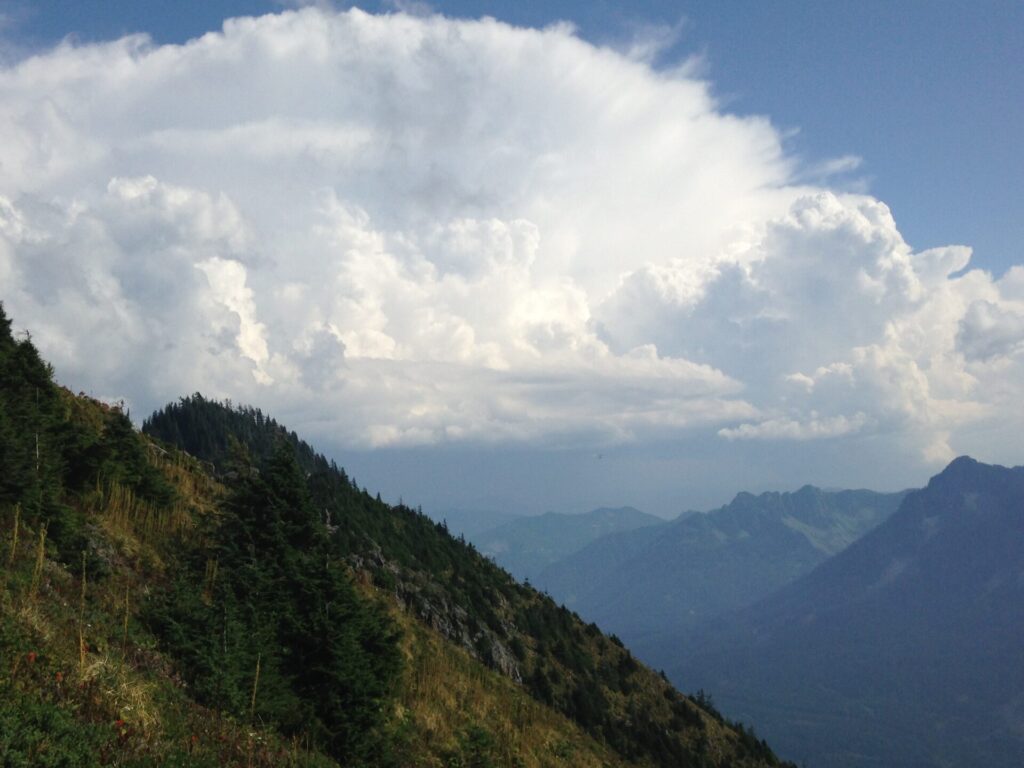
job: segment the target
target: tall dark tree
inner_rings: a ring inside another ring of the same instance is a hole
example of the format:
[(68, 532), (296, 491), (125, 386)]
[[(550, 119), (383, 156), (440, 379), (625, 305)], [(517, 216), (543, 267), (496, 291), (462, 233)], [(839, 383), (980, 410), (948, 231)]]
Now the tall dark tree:
[[(336, 758), (358, 764), (382, 748), (379, 729), (399, 668), (397, 633), (381, 608), (357, 593), (331, 548), (326, 528), (312, 504), (305, 477), (288, 445), (282, 443), (262, 468), (238, 466), (232, 473), (232, 492), (208, 550), (194, 552), (191, 571), (184, 573), (169, 595), (153, 604), (149, 621), (192, 677), (193, 688), (200, 698), (246, 715), (252, 703), (251, 693), (258, 659), (261, 674), (253, 713), (261, 722), (272, 724), (286, 733), (308, 735)], [(212, 585), (207, 565), (214, 560), (218, 574)]]

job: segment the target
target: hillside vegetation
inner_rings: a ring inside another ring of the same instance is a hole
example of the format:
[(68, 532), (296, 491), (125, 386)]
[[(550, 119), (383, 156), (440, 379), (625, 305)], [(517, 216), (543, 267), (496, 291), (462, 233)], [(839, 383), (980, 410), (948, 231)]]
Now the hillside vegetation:
[(0, 760), (5, 765), (365, 765), (369, 766), (778, 765), (766, 744), (679, 693), (612, 639), (545, 596), (523, 585), (415, 509), (385, 505), (263, 413), (190, 396), (154, 415), (140, 435), (120, 410), (62, 390), (28, 338), (16, 341), (0, 308), (0, 514), (4, 567), (0, 600)]

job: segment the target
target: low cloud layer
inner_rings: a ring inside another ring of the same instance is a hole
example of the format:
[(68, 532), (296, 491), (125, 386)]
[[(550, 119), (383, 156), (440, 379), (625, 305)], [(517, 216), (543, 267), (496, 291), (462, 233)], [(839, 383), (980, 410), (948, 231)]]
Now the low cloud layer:
[[(939, 462), (966, 450), (1013, 464), (1024, 388), (1024, 267), (1000, 277), (969, 269), (970, 249), (957, 246), (914, 253), (883, 202), (801, 183), (822, 173), (796, 167), (769, 121), (726, 114), (686, 69), (660, 73), (639, 57), (591, 46), (566, 28), (518, 29), (496, 22), (308, 9), (239, 21), (182, 46), (155, 46), (142, 36), (87, 47), (68, 44), (0, 71), (0, 298), (19, 326), (28, 328), (64, 382), (102, 397), (126, 400), (138, 414), (191, 391), (258, 404), (331, 444), (356, 448), (506, 441), (543, 447), (618, 444), (708, 434), (713, 440), (766, 444), (873, 437), (915, 462)], [(821, 168), (856, 164), (844, 156)]]

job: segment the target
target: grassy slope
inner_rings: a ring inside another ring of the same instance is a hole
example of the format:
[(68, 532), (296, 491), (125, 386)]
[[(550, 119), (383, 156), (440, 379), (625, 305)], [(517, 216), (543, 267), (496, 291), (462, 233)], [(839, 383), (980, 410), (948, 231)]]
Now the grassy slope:
[[(179, 543), (195, 534), (199, 520), (215, 514), (224, 490), (195, 459), (149, 445), (151, 459), (178, 492), (179, 501), (169, 510), (156, 510), (119, 488), (98, 489), (75, 500), (88, 519), (90, 554), (102, 561), (103, 576), (83, 577), (53, 558), (52, 545), (43, 544), (40, 562), (40, 529), (27, 525), (19, 511), (17, 542), (14, 548), (15, 509), (4, 510), (2, 521), (4, 566), (0, 655), (0, 762), (11, 765), (88, 764), (148, 765), (329, 765), (333, 762), (258, 726), (254, 727), (193, 703), (172, 661), (158, 651), (158, 641), (136, 620), (139, 605), (162, 582)], [(616, 766), (624, 763), (565, 717), (536, 702), (511, 681), (488, 668), (393, 606), (392, 613), (403, 630), (402, 650), (406, 660), (394, 714), (394, 736), (407, 764), (444, 766), (470, 763), (533, 766)], [(66, 394), (70, 417), (101, 429), (107, 407)], [(364, 582), (363, 590), (379, 597), (378, 591)]]

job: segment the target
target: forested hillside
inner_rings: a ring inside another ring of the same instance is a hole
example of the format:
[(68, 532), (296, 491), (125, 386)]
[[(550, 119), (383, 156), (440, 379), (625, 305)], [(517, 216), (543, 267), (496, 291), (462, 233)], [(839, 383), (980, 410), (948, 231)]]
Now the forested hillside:
[(778, 765), (765, 743), (707, 711), (639, 663), (619, 643), (509, 575), (413, 508), (387, 506), (352, 482), (345, 473), (256, 409), (229, 407), (193, 395), (151, 417), (140, 435), (120, 410), (62, 390), (28, 338), (16, 341), (0, 308), (0, 514), (4, 561), (0, 639), (0, 757), (5, 765), (704, 765)]

